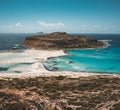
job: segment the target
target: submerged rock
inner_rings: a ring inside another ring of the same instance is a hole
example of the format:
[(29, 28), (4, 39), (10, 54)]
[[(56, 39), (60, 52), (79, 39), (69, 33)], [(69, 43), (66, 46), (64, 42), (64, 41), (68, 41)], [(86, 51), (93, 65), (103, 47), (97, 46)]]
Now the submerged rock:
[(22, 71), (13, 71), (16, 73), (22, 73)]
[(1, 67), (0, 66), (0, 71), (7, 71), (8, 69), (9, 68)]
[(69, 64), (75, 63), (73, 61), (69, 61)]

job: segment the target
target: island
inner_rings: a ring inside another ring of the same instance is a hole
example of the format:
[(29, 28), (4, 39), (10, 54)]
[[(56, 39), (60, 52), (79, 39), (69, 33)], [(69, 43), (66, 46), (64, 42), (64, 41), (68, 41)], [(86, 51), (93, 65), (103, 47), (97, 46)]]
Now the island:
[(104, 47), (105, 45), (106, 44), (102, 42), (97, 40), (97, 39), (92, 38), (78, 35), (72, 35), (68, 34), (65, 32), (56, 32), (49, 34), (41, 35), (26, 37), (25, 42), (22, 43), (22, 45), (24, 45), (30, 48), (39, 49), (39, 50), (41, 49), (45, 50), (45, 49), (49, 50), (53, 49), (52, 50), (69, 49), (74, 49), (89, 48), (93, 48)]
[(39, 35), (43, 35), (45, 33), (41, 32), (37, 32), (36, 34)]

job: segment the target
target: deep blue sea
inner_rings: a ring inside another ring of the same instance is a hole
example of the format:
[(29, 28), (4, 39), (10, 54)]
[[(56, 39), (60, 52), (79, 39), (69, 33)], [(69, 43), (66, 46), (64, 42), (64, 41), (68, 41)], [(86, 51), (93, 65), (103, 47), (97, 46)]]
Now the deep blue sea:
[(67, 71), (82, 72), (86, 72), (103, 73), (120, 73), (120, 34), (83, 34), (81, 35), (88, 36), (95, 38), (99, 40), (103, 40), (109, 43), (111, 45), (106, 48), (95, 49), (81, 50), (70, 50), (64, 51), (69, 55), (50, 59), (45, 63), (44, 64), (47, 69), (52, 71)]
[[(45, 68), (46, 68), (51, 71), (67, 71), (82, 72), (107, 73), (115, 73), (120, 74), (120, 34), (82, 34), (82, 35), (91, 37), (95, 38), (99, 40), (104, 40), (110, 44), (110, 46), (106, 48), (93, 49), (83, 50), (70, 50), (64, 51), (69, 55), (54, 58), (50, 58), (47, 62), (44, 63)], [(33, 34), (0, 34), (0, 51), (9, 50), (11, 50), (14, 46), (18, 45), (22, 42), (24, 41), (26, 36), (35, 35)], [(1, 71), (5, 71), (4, 67), (8, 69), (9, 71), (12, 70), (13, 72), (13, 64), (12, 67), (6, 65), (2, 65), (2, 63), (0, 64), (1, 70)], [(0, 61), (4, 62), (3, 61), (3, 55), (2, 57), (0, 53)], [(20, 49), (23, 48), (24, 47), (18, 46)], [(4, 58), (10, 58), (10, 56), (6, 57)], [(14, 68), (14, 70), (16, 66), (15, 64)], [(19, 52), (17, 55), (19, 56)]]
[[(19, 45), (20, 43), (24, 41), (27, 36), (33, 35), (35, 34), (29, 33), (24, 33), (26, 34), (20, 33), (21, 34), (15, 33), (11, 34), (13, 33), (0, 33), (0, 51), (9, 50), (11, 50), (15, 45)], [(19, 48), (22, 48), (20, 45)]]

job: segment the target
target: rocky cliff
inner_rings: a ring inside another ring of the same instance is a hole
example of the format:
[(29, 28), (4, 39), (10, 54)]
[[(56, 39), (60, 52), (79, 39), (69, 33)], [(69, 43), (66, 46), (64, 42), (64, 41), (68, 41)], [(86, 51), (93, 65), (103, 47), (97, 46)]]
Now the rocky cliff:
[(75, 35), (70, 35), (64, 32), (55, 32), (53, 33), (44, 35), (34, 36), (27, 37), (25, 40), (26, 41), (21, 44), (24, 45), (30, 48), (41, 49), (69, 49), (84, 48), (91, 48), (102, 47), (106, 45), (102, 42), (100, 42), (95, 39), (83, 36)]

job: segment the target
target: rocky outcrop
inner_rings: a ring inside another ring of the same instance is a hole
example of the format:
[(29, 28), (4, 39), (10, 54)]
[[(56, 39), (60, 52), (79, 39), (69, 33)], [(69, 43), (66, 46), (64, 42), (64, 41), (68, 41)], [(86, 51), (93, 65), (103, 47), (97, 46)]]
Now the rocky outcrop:
[(61, 76), (57, 77), (41, 77), (21, 79), (0, 79), (0, 110), (120, 110), (120, 77), (118, 74), (117, 76), (113, 75), (114, 76), (106, 75), (94, 75), (94, 76), (75, 78), (69, 78)]
[(75, 35), (71, 35), (64, 32), (55, 32), (53, 33), (44, 35), (34, 36), (27, 37), (25, 40), (26, 41), (21, 44), (24, 45), (30, 48), (41, 49), (71, 49), (86, 48), (91, 48), (102, 47), (106, 45), (102, 42), (96, 40), (96, 39), (83, 36)]
[(0, 110), (62, 110), (56, 103), (52, 103), (47, 99), (45, 97), (41, 96), (37, 93), (28, 91), (21, 91), (17, 89), (10, 89), (6, 88), (4, 89), (0, 89)]

